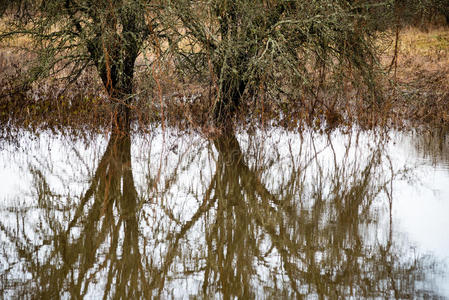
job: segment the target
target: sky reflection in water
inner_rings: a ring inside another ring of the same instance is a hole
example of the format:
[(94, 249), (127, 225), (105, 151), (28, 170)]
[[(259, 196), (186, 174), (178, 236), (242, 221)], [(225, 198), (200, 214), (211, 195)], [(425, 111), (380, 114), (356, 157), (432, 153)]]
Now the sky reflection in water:
[(34, 138), (25, 133), (19, 140), (20, 146), (3, 143), (0, 148), (0, 288), (4, 297), (50, 298), (61, 297), (111, 297), (132, 298), (201, 296), (222, 298), (289, 297), (303, 295), (337, 297), (391, 297), (402, 298), (436, 296), (449, 297), (449, 279), (444, 276), (449, 256), (449, 238), (446, 231), (449, 226), (449, 147), (445, 133), (422, 135), (391, 133), (386, 137), (378, 133), (353, 131), (349, 134), (334, 133), (327, 135), (305, 132), (301, 135), (279, 129), (227, 135), (214, 139), (206, 139), (196, 134), (179, 133), (169, 129), (163, 134), (157, 130), (151, 135), (133, 136), (111, 134), (108, 139), (99, 135), (89, 142), (76, 140), (68, 136), (44, 134)]

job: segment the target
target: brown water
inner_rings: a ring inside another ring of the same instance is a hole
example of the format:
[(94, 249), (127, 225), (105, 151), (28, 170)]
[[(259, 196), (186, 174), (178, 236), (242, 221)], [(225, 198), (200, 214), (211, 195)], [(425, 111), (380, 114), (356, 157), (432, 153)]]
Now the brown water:
[(127, 135), (97, 136), (88, 141), (76, 140), (69, 136), (43, 133), (39, 136), (23, 133), (15, 144), (1, 142), (0, 150), (0, 287), (3, 298), (148, 298), (158, 296), (165, 298), (289, 298), (306, 296), (310, 298), (449, 298), (449, 278), (446, 273), (449, 259), (449, 143), (445, 133), (415, 134), (410, 133), (338, 132), (322, 135), (306, 131), (301, 134), (280, 129), (234, 134), (213, 139), (168, 129), (163, 134), (159, 129), (150, 135)]

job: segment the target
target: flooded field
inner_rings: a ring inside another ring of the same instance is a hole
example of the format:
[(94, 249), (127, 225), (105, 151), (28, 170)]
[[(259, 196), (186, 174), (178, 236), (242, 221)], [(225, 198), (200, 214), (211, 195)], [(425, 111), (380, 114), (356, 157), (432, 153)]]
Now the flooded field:
[(444, 132), (426, 134), (366, 131), (334, 132), (328, 135), (305, 130), (301, 133), (275, 128), (267, 130), (230, 134), (209, 140), (199, 134), (157, 129), (150, 135), (107, 134), (94, 136), (89, 140), (46, 132), (36, 136), (23, 132), (15, 143), (0, 142), (0, 288), (3, 298), (148, 298), (158, 296), (164, 298), (295, 298), (421, 298), (445, 298), (449, 297), (449, 151), (449, 138)]

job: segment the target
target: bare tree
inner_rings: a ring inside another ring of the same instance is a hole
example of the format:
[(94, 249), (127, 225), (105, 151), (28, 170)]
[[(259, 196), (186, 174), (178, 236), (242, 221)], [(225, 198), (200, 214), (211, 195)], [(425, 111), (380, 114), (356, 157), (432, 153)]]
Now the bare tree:
[(11, 38), (24, 37), (30, 41), (25, 50), (35, 53), (35, 58), (27, 73), (26, 84), (39, 78), (56, 77), (66, 79), (69, 83), (78, 79), (85, 69), (91, 66), (95, 67), (109, 96), (113, 99), (125, 104), (130, 104), (130, 96), (133, 91), (133, 82), (135, 62), (139, 54), (151, 45), (149, 41), (155, 34), (156, 23), (155, 18), (155, 4), (150, 0), (102, 0), (98, 1), (84, 0), (17, 0), (19, 1), (2, 2), (1, 10), (6, 26), (0, 33), (0, 40)]
[[(312, 87), (326, 78), (333, 82), (332, 91), (342, 86), (344, 77), (361, 89), (369, 89), (368, 97), (377, 99), (381, 96), (376, 90), (376, 48), (372, 40), (374, 31), (373, 26), (369, 26), (371, 5), (382, 6), (383, 2), (372, 4), (362, 1), (302, 1), (298, 0), (282, 1), (251, 1), (247, 0), (225, 1), (212, 0), (205, 3), (186, 0), (169, 0), (165, 11), (178, 38), (172, 40), (171, 46), (178, 55), (179, 67), (184, 70), (190, 66), (194, 74), (201, 73), (211, 75), (217, 86), (217, 98), (213, 115), (217, 121), (223, 121), (230, 117), (242, 101), (244, 94), (254, 95), (261, 87), (265, 90), (279, 91), (288, 83), (296, 82), (296, 87), (289, 83), (288, 89), (303, 88), (311, 97), (317, 93)], [(321, 78), (316, 80), (317, 71), (321, 74)]]

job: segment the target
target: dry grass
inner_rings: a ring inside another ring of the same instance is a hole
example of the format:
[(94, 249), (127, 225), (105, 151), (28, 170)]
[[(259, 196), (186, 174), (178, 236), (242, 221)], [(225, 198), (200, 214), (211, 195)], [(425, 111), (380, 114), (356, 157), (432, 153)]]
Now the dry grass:
[[(393, 98), (392, 109), (398, 118), (402, 120), (413, 121), (417, 123), (441, 126), (449, 125), (449, 28), (445, 28), (433, 29), (426, 32), (413, 28), (407, 28), (401, 32), (399, 41), (397, 67), (390, 74), (394, 84), (393, 89), (395, 93)], [(391, 50), (390, 55), (394, 52)]]

